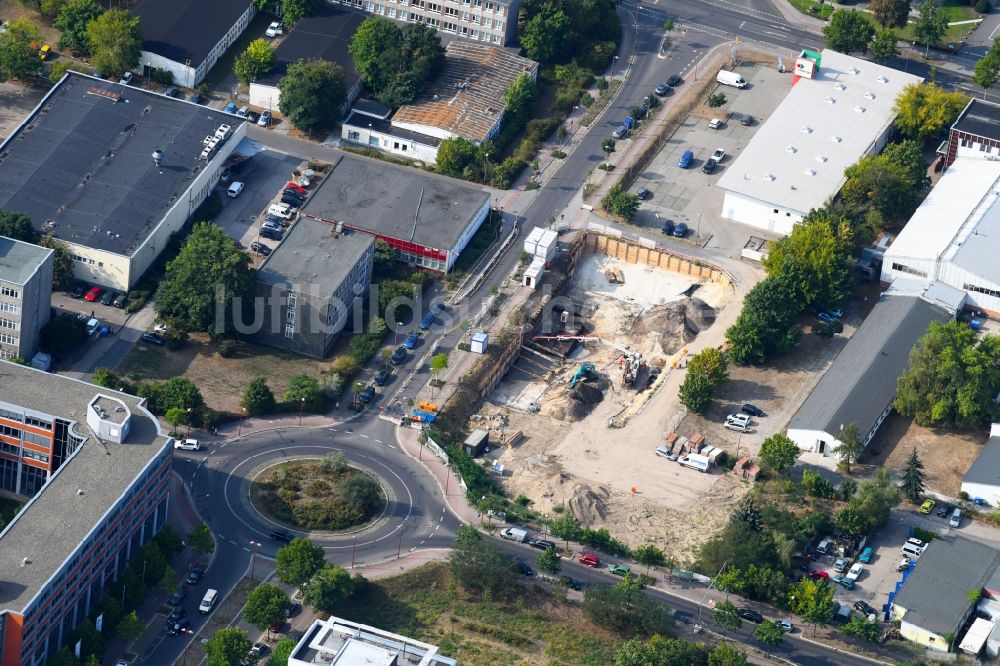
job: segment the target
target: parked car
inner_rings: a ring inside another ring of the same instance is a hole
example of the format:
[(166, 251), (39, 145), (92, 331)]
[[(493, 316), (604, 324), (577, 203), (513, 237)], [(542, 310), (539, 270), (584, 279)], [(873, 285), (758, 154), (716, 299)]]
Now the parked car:
[(838, 320), (836, 318), (825, 312), (821, 312), (817, 314), (817, 318), (825, 323), (832, 324)]
[(943, 518), (948, 516), (951, 511), (951, 507), (948, 503), (944, 503), (939, 506), (937, 512), (937, 516)]
[(260, 230), (260, 235), (261, 237), (277, 241), (281, 241), (283, 238), (283, 234), (281, 231), (265, 227)]
[(591, 553), (584, 553), (579, 556), (578, 560), (580, 563), (593, 568), (596, 568), (600, 566), (600, 562), (598, 557)]
[(249, 106), (241, 106), (236, 113), (237, 116), (246, 119), (249, 113)]
[(409, 350), (414, 349), (418, 342), (420, 338), (419, 334), (414, 331), (409, 334), (406, 338), (403, 343), (403, 347)]
[(189, 571), (187, 576), (185, 582), (192, 585), (199, 583), (204, 574), (204, 569), (200, 567), (194, 567)]
[(625, 125), (621, 125), (612, 132), (613, 138), (621, 140), (627, 137), (629, 130)]
[(114, 308), (123, 309), (126, 307), (127, 301), (127, 294), (123, 292), (118, 294), (115, 298), (112, 304)]
[(853, 589), (855, 585), (854, 581), (842, 575), (839, 575), (832, 578), (833, 583), (843, 586), (846, 589)]
[(96, 286), (92, 286), (87, 292), (84, 296), (84, 300), (89, 302), (93, 302), (97, 301), (103, 292), (102, 288)]
[(725, 124), (724, 121), (718, 118), (712, 118), (709, 123), (708, 128), (717, 130), (724, 128)]
[(812, 580), (817, 581), (824, 579), (829, 579), (829, 574), (824, 570), (821, 569), (817, 570), (811, 570), (807, 573), (807, 577)]
[(189, 99), (192, 103), (201, 105), (205, 101), (205, 97), (201, 92), (195, 91)]
[(270, 111), (264, 111), (260, 116), (256, 124), (261, 127), (269, 127), (272, 116)]
[(167, 603), (172, 606), (176, 606), (180, 604), (186, 596), (187, 594), (186, 588), (182, 585), (177, 588), (177, 589), (171, 596), (168, 600)]
[(292, 618), (298, 615), (302, 608), (300, 604), (292, 602), (288, 605), (286, 609), (286, 618)]
[(702, 172), (706, 174), (712, 174), (716, 168), (718, 163), (715, 159), (709, 158), (704, 164), (702, 168)]
[(742, 433), (750, 433), (752, 430), (749, 425), (740, 424), (735, 422), (731, 422), (727, 421), (724, 425), (724, 429), (725, 428), (735, 432)]
[(670, 236), (672, 235), (675, 227), (673, 220), (667, 219), (662, 225), (660, 230), (663, 235)]
[(260, 114), (254, 111), (250, 111), (247, 115), (246, 119), (248, 123), (254, 124), (258, 122)]
[(877, 610), (865, 601), (859, 600), (854, 603), (854, 608), (866, 616), (877, 615)]
[(740, 118), (741, 125), (746, 126), (751, 126), (753, 122), (753, 117), (749, 114), (743, 114)]
[(919, 513), (926, 515), (930, 514), (935, 504), (935, 501), (931, 499), (924, 500), (919, 509)]
[(654, 90), (654, 94), (660, 97), (664, 97), (670, 95), (672, 92), (672, 88), (665, 84), (659, 84)]
[(655, 454), (665, 458), (671, 461), (677, 461), (677, 454), (670, 450), (664, 446), (656, 447)]
[(666, 84), (671, 87), (675, 87), (683, 83), (683, 79), (678, 75), (674, 74), (676, 75), (672, 75), (667, 79)]
[(133, 73), (129, 71), (125, 72), (119, 81), (119, 84), (124, 85), (129, 85), (133, 79)]
[(434, 324), (435, 320), (435, 316), (433, 312), (427, 312), (422, 318), (420, 322), (419, 326), (421, 330), (427, 330)]
[(283, 34), (283, 28), (282, 23), (278, 21), (273, 21), (275, 22), (271, 22), (265, 31), (265, 36), (272, 38)]
[(837, 558), (834, 563), (833, 568), (834, 571), (840, 573), (844, 572), (848, 565), (848, 561), (844, 558)]
[(873, 554), (873, 547), (866, 547), (862, 552), (859, 558), (859, 562), (864, 563), (869, 563)]
[(168, 635), (173, 636), (177, 636), (183, 632), (190, 631), (191, 623), (188, 619), (184, 618), (170, 625), (167, 631)]
[(238, 108), (234, 102), (229, 102), (223, 109), (224, 112), (230, 114), (235, 114)]
[(175, 86), (171, 85), (166, 88), (163, 94), (168, 97), (175, 98), (179, 96), (179, 89)]
[(73, 287), (69, 294), (72, 298), (77, 299), (82, 298), (87, 288), (85, 284), (77, 282)]
[(295, 538), (293, 533), (291, 531), (284, 528), (276, 528), (271, 530), (269, 535), (272, 540), (286, 542), (286, 543), (291, 541)]
[(614, 575), (621, 576), (626, 576), (630, 571), (630, 567), (620, 564), (613, 564), (608, 566), (608, 572)]
[(386, 367), (382, 367), (375, 376), (374, 379), (375, 384), (379, 386), (384, 386), (388, 382), (392, 375), (390, 368)]
[(852, 565), (846, 576), (849, 580), (857, 581), (861, 574), (863, 574), (864, 566), (859, 562)]
[(756, 624), (761, 624), (764, 620), (763, 616), (758, 612), (751, 609), (743, 608), (739, 608), (737, 611), (737, 615), (741, 618)]
[(794, 630), (794, 626), (789, 620), (785, 619), (783, 620), (775, 620), (776, 624), (781, 628), (784, 633), (792, 633)]
[(51, 53), (51, 46), (47, 44), (43, 44), (39, 50), (39, 54), (40, 60), (44, 61), (48, 58)]
[(367, 385), (363, 390), (358, 396), (361, 402), (365, 404), (369, 403), (375, 398), (376, 394), (376, 389), (371, 385)]
[(245, 188), (245, 184), (240, 181), (233, 181), (229, 186), (227, 190), (227, 196), (230, 198), (235, 198), (239, 196)]
[(897, 566), (897, 572), (902, 572), (909, 568), (909, 567), (913, 561), (908, 557), (903, 557), (899, 564)]
[(742, 405), (741, 410), (744, 414), (755, 417), (765, 417), (766, 413), (760, 408), (750, 403), (746, 403)]
[(168, 623), (175, 623), (179, 621), (186, 616), (186, 612), (182, 606), (178, 605), (173, 608), (168, 616)]
[(560, 577), (560, 584), (561, 584), (574, 590), (578, 591), (582, 590), (583, 586), (582, 582), (571, 577), (564, 575)]
[(166, 343), (163, 337), (155, 333), (149, 332), (145, 332), (141, 337), (142, 341), (150, 343), (157, 346), (162, 346)]
[(725, 155), (725, 151), (723, 148), (719, 147), (712, 153), (711, 158), (717, 162), (721, 162)]
[(550, 548), (556, 548), (556, 544), (549, 540), (536, 538), (529, 541), (529, 545), (542, 550), (546, 550)]
[(272, 251), (270, 247), (257, 241), (252, 241), (249, 247), (251, 251), (255, 252), (264, 256), (268, 256)]
[(101, 300), (101, 304), (107, 306), (111, 306), (117, 295), (115, 291), (109, 290), (103, 294)]
[(689, 167), (694, 158), (693, 151), (689, 150), (685, 150), (682, 154), (678, 162), (678, 167), (685, 169)]
[(648, 189), (644, 187), (640, 187), (636, 192), (637, 197), (641, 200), (646, 200), (652, 198), (652, 193)]
[(199, 451), (201, 447), (198, 440), (190, 438), (187, 438), (183, 440), (174, 440), (174, 449), (193, 451)]
[(532, 568), (520, 558), (515, 559), (515, 568), (518, 573), (525, 576), (530, 577), (534, 575), (534, 572)]
[(405, 360), (407, 355), (405, 347), (400, 346), (396, 349), (390, 358), (390, 362), (394, 365), (399, 365)]
[(672, 235), (678, 238), (685, 238), (688, 233), (688, 227), (686, 223), (680, 221), (674, 228)]

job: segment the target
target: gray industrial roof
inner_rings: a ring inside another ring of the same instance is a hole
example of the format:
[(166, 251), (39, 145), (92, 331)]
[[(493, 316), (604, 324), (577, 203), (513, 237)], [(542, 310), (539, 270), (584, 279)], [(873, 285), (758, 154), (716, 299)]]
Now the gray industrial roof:
[(995, 198), (975, 226), (973, 231), (964, 237), (955, 251), (952, 262), (958, 266), (975, 275), (986, 279), (995, 284), (1000, 284), (1000, 264), (997, 260), (997, 246), (994, 241), (1000, 237), (1000, 205)]
[(903, 584), (893, 601), (894, 605), (907, 609), (902, 620), (940, 635), (955, 633), (972, 605), (968, 598), (969, 590), (981, 590), (1000, 563), (1000, 552), (990, 546), (959, 537), (951, 539), (939, 538), (932, 541), (921, 556), (916, 567)]
[(302, 210), (306, 213), (326, 220), (339, 221), (360, 229), (440, 250), (449, 250), (455, 246), (475, 215), (489, 199), (489, 193), (476, 187), (451, 179), (360, 157), (345, 156), (336, 162)]
[(144, 41), (142, 50), (159, 55), (178, 63), (190, 62), (189, 66), (197, 68), (249, 8), (251, 0), (142, 0), (133, 12), (139, 16)]
[[(74, 432), (88, 439), (0, 534), (0, 608), (21, 611), (68, 558), (112, 506), (123, 496), (134, 480), (171, 440), (159, 434), (158, 424), (142, 406), (142, 399), (58, 375), (43, 372), (0, 360), (0, 384), (3, 388), (2, 401), (76, 423)], [(91, 400), (100, 393), (123, 401), (132, 414), (129, 436), (124, 444), (98, 441), (86, 423), (86, 409)], [(31, 563), (22, 564), (26, 557)]]
[(951, 127), (956, 130), (988, 138), (1000, 138), (1000, 105), (974, 98), (968, 104), (959, 117)]
[(988, 485), (1000, 485), (1000, 436), (991, 436), (984, 445), (979, 455), (967, 472), (962, 483), (972, 483)]
[(859, 435), (863, 438), (895, 396), (897, 379), (907, 367), (910, 351), (921, 336), (925, 334), (931, 321), (948, 321), (952, 315), (917, 296), (884, 294), (836, 358), (789, 423), (789, 429), (815, 430), (834, 435), (844, 426), (857, 421)]
[(366, 233), (354, 232), (335, 234), (333, 224), (307, 218), (301, 218), (292, 225), (287, 235), (257, 271), (257, 279), (266, 284), (286, 287), (297, 286), (299, 291), (312, 293), (309, 288), (318, 289), (318, 295), (326, 297), (335, 292), (353, 269), (359, 260), (374, 242), (374, 237)]
[(54, 250), (0, 236), (0, 281), (23, 285), (32, 277), (39, 267)]
[(277, 86), (279, 80), (285, 75), (288, 66), (302, 59), (320, 59), (339, 64), (344, 70), (347, 90), (352, 89), (360, 77), (355, 68), (354, 61), (348, 50), (351, 39), (362, 22), (366, 19), (366, 15), (324, 3), (323, 7), (317, 15), (301, 19), (277, 47), (275, 54), (275, 65), (269, 73), (257, 80), (258, 84)]
[[(204, 136), (213, 134), (221, 124), (236, 125), (241, 119), (203, 106), (81, 74), (71, 72), (45, 96), (35, 110), (0, 147), (0, 209), (27, 214), (35, 227), (46, 232), (50, 223), (57, 239), (122, 255), (131, 255), (157, 226), (167, 212), (185, 192), (206, 162), (199, 160)], [(164, 152), (163, 166), (155, 167), (151, 155), (157, 148)]]
[(407, 139), (423, 145), (438, 147), (443, 139), (403, 128), (393, 126), (391, 120), (382, 119), (354, 111), (342, 125), (361, 128), (369, 128), (377, 132), (402, 139)]

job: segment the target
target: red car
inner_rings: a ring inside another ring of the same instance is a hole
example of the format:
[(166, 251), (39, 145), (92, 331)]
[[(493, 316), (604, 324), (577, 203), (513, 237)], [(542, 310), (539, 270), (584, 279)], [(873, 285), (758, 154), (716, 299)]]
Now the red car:
[(292, 181), (290, 181), (285, 185), (285, 189), (291, 189), (300, 194), (305, 194), (305, 189), (300, 185)]
[(94, 286), (89, 289), (84, 296), (84, 300), (89, 302), (93, 302), (98, 300), (103, 293), (103, 291), (101, 288)]
[(829, 579), (829, 574), (824, 570), (813, 570), (808, 572), (807, 576), (812, 580), (817, 581), (823, 579)]
[(579, 556), (578, 561), (583, 564), (590, 567), (597, 568), (600, 564), (598, 557), (593, 554), (589, 553), (585, 553)]

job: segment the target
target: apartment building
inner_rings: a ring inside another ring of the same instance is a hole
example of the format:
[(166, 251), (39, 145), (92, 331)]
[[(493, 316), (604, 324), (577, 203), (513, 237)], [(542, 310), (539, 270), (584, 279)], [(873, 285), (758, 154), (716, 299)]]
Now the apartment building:
[(403, 23), (407, 22), (424, 23), (448, 35), (452, 35), (465, 39), (502, 46), (509, 45), (516, 37), (520, 0), (505, 2), (492, 0), (341, 0), (341, 4), (359, 9), (371, 14), (387, 17)]
[(18, 358), (29, 361), (37, 350), (41, 329), (49, 322), (53, 273), (53, 250), (0, 236), (0, 359)]
[(70, 633), (91, 613), (104, 591), (124, 570), (132, 555), (158, 532), (167, 521), (168, 487), (172, 457), (172, 439), (163, 435), (155, 418), (146, 410), (144, 399), (78, 381), (0, 360), (0, 490), (29, 501), (0, 533), (0, 666), (41, 666), (67, 643)]

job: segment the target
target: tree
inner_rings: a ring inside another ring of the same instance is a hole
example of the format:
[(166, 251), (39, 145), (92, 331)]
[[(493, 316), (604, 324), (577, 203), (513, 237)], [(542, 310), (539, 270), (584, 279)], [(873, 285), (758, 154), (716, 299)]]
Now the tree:
[(711, 615), (713, 622), (724, 630), (735, 631), (739, 630), (742, 625), (742, 620), (738, 614), (735, 606), (729, 601), (718, 602), (712, 610)]
[(357, 580), (353, 579), (348, 572), (338, 565), (326, 564), (310, 580), (303, 591), (303, 601), (323, 614), (334, 614), (340, 604), (354, 593), (361, 579)]
[(647, 567), (658, 566), (665, 566), (668, 562), (668, 558), (664, 552), (652, 544), (644, 544), (632, 549), (632, 555), (636, 562)]
[(694, 413), (703, 413), (709, 406), (714, 389), (714, 387), (706, 375), (687, 373), (678, 393), (679, 401)]
[(748, 661), (745, 653), (738, 650), (727, 642), (723, 642), (716, 645), (710, 652), (708, 656), (708, 666), (747, 666)]
[(244, 619), (260, 631), (265, 631), (271, 626), (283, 623), (286, 617), (286, 613), (290, 602), (286, 593), (276, 585), (269, 583), (261, 583), (249, 593), (243, 612)]
[(295, 25), (299, 20), (315, 15), (324, 6), (324, 0), (282, 0), (282, 15), (285, 25), (290, 27)]
[(909, 0), (870, 0), (868, 4), (868, 9), (872, 12), (874, 20), (884, 29), (899, 28), (905, 27), (907, 23), (910, 8), (910, 4)]
[(358, 28), (351, 40), (348, 50), (354, 61), (356, 69), (365, 85), (376, 92), (384, 89), (399, 71), (403, 69), (402, 54), (400, 50), (401, 30), (392, 20), (378, 16), (372, 16), (365, 19)]
[(205, 666), (232, 666), (244, 659), (252, 644), (245, 631), (232, 627), (228, 627), (218, 630), (215, 635), (204, 644), (206, 655)]
[(136, 640), (142, 636), (146, 629), (146, 625), (138, 616), (137, 612), (134, 610), (122, 617), (116, 628), (117, 633), (130, 643)]
[(69, 252), (64, 244), (54, 238), (51, 232), (39, 240), (39, 245), (53, 250), (53, 289), (68, 289), (74, 280), (73, 269), (73, 262)]
[(181, 407), (174, 407), (166, 410), (165, 418), (175, 432), (179, 426), (188, 422), (188, 413), (186, 409)]
[(624, 632), (634, 635), (652, 635), (670, 628), (673, 622), (670, 609), (660, 601), (645, 594), (637, 584), (624, 585), (620, 583), (613, 586), (598, 584), (589, 586), (585, 591), (582, 609), (588, 619), (598, 625), (613, 631)]
[(775, 567), (779, 564), (773, 538), (768, 533), (755, 531), (746, 521), (729, 522), (722, 531), (701, 546), (695, 568), (702, 573), (713, 575), (725, 566), (746, 569), (752, 564), (761, 567)]
[(5, 81), (11, 79), (27, 80), (33, 75), (43, 70), (44, 66), (38, 55), (38, 45), (41, 41), (40, 32), (25, 16), (14, 20), (9, 23), (7, 29), (0, 37), (0, 79)]
[(761, 364), (773, 356), (787, 352), (795, 346), (800, 333), (797, 323), (797, 318), (802, 309), (797, 287), (792, 277), (782, 273), (766, 277), (751, 288), (744, 299), (744, 306), (736, 321), (726, 332), (726, 338), (730, 346), (728, 358), (738, 365)]
[(271, 654), (266, 662), (266, 666), (287, 666), (290, 657), (297, 643), (295, 639), (289, 638), (284, 638), (277, 642), (273, 647)]
[(850, 534), (859, 535), (867, 533), (868, 521), (855, 507), (849, 505), (837, 511), (834, 517), (834, 524), (842, 530)]
[(918, 424), (925, 426), (960, 428), (976, 427), (994, 421), (1000, 414), (1000, 409), (994, 399), (1000, 391), (1000, 337), (988, 335), (977, 341), (977, 334), (968, 325), (958, 321), (951, 321), (946, 323), (932, 322), (926, 333), (909, 353), (909, 367), (897, 381), (897, 396), (893, 406), (902, 414), (915, 417)]
[(462, 177), (468, 168), (477, 163), (477, 146), (463, 137), (452, 137), (443, 140), (439, 146), (435, 164), (435, 168), (439, 173), (456, 178)]
[(551, 547), (543, 551), (537, 558), (536, 562), (541, 570), (553, 575), (557, 574), (561, 568), (561, 558), (558, 552), (555, 548)]
[(974, 83), (982, 88), (987, 89), (996, 84), (1000, 75), (1000, 42), (994, 41), (985, 55), (976, 62), (972, 79)]
[(514, 588), (515, 577), (512, 560), (493, 544), (482, 539), (475, 527), (468, 525), (463, 525), (458, 532), (450, 559), (450, 569), (455, 580), (466, 589), (492, 593), (493, 592), (509, 590)]
[(322, 397), (319, 384), (317, 379), (303, 373), (295, 375), (289, 378), (287, 386), (283, 396), (283, 401), (297, 405), (304, 402), (305, 408), (315, 411), (319, 408)]
[(893, 29), (880, 27), (876, 29), (875, 36), (869, 46), (869, 51), (872, 59), (878, 62), (884, 62), (898, 55), (897, 44), (897, 37)]
[(179, 578), (175, 570), (167, 565), (164, 571), (158, 582), (159, 587), (165, 594), (171, 594), (176, 590), (180, 583)]
[(200, 522), (192, 528), (187, 537), (188, 544), (197, 555), (205, 555), (214, 551), (215, 545), (212, 535), (206, 523)]
[(902, 475), (901, 492), (913, 503), (917, 503), (920, 499), (925, 489), (924, 484), (924, 467), (918, 456), (916, 447), (913, 448), (905, 463)]
[(865, 444), (858, 435), (858, 422), (853, 422), (841, 428), (837, 436), (838, 444), (836, 451), (837, 454), (844, 464), (847, 472), (849, 475), (851, 464), (858, 462), (865, 453)]
[(826, 47), (844, 53), (860, 52), (865, 53), (875, 33), (875, 27), (865, 14), (857, 11), (843, 10), (838, 10), (833, 12), (828, 23), (822, 30), (825, 40)]
[(902, 165), (889, 158), (891, 145), (881, 155), (868, 155), (845, 169), (846, 180), (842, 188), (839, 202), (848, 209), (850, 215), (862, 219), (871, 211), (877, 212), (881, 219), (891, 223), (906, 221), (918, 202), (918, 197), (925, 184), (923, 177), (916, 181), (912, 179), (913, 172), (908, 165)]
[(94, 66), (105, 75), (118, 76), (135, 68), (139, 61), (143, 38), (138, 16), (127, 10), (113, 9), (103, 13), (86, 25), (86, 38), (89, 43), (92, 56), (91, 61)]
[(276, 406), (274, 394), (268, 386), (266, 377), (262, 376), (258, 376), (252, 380), (245, 390), (242, 397), (241, 405), (246, 411), (247, 415), (251, 416), (273, 412)]
[(769, 646), (776, 646), (781, 644), (783, 640), (784, 631), (781, 626), (777, 621), (766, 621), (757, 625), (753, 632), (754, 638)]
[(726, 357), (721, 351), (715, 348), (707, 348), (691, 358), (687, 365), (685, 379), (679, 390), (679, 397), (682, 403), (694, 412), (701, 413), (706, 409), (715, 390), (728, 381), (728, 371)]
[(279, 80), (278, 87), (280, 92), (279, 109), (298, 129), (308, 132), (317, 132), (328, 129), (334, 125), (340, 117), (346, 98), (347, 91), (344, 72), (340, 65), (324, 60), (300, 60), (288, 66), (285, 76)]
[(760, 448), (759, 455), (761, 462), (766, 469), (777, 474), (783, 474), (794, 465), (796, 459), (800, 452), (799, 447), (789, 438), (780, 434), (776, 434), (765, 439)]
[(908, 137), (922, 142), (933, 137), (952, 125), (968, 102), (968, 97), (959, 91), (948, 91), (932, 83), (907, 85), (896, 99), (894, 107), (897, 127)]
[(384, 104), (395, 107), (412, 101), (423, 84), (439, 72), (444, 63), (444, 50), (436, 31), (428, 25), (414, 23), (406, 24), (401, 30), (391, 19), (375, 16), (367, 19), (361, 24), (353, 37), (348, 50), (355, 62), (355, 66), (366, 86), (374, 91), (378, 100)]
[(552, 61), (557, 57), (561, 57), (566, 50), (566, 45), (571, 32), (571, 20), (556, 2), (546, 2), (537, 6), (536, 13), (527, 20), (521, 35), (521, 44), (529, 58), (545, 63)]
[(75, 63), (70, 60), (61, 60), (53, 63), (49, 66), (48, 75), (49, 81), (54, 84), (58, 83), (63, 78), (67, 72), (75, 67)]
[(534, 79), (526, 73), (521, 72), (505, 92), (505, 109), (504, 124), (519, 125), (527, 121), (531, 116), (537, 97), (537, 88)]
[(279, 580), (294, 587), (300, 587), (306, 584), (323, 566), (325, 562), (325, 554), (323, 548), (304, 538), (295, 538), (288, 544), (278, 550), (276, 561), (276, 574)]
[(942, 11), (936, 0), (924, 0), (918, 9), (918, 17), (914, 23), (913, 34), (916, 40), (922, 44), (933, 46), (938, 45), (948, 30), (948, 18)]
[(87, 32), (87, 25), (99, 16), (103, 10), (100, 4), (93, 0), (69, 0), (60, 10), (53, 24), (61, 33), (58, 44), (60, 48), (70, 48), (79, 53), (89, 53), (91, 48)]
[(815, 627), (829, 625), (833, 618), (833, 598), (834, 590), (827, 581), (815, 581), (804, 578), (791, 586), (788, 596), (788, 606), (791, 611)]
[(357, 473), (343, 481), (338, 489), (338, 493), (344, 505), (357, 509), (365, 517), (370, 516), (383, 506), (383, 499), (381, 487), (375, 480), (366, 474)]
[(601, 200), (601, 205), (604, 210), (627, 221), (633, 217), (640, 204), (639, 199), (637, 195), (626, 190), (619, 184), (611, 185), (606, 195)]
[(750, 527), (753, 531), (759, 533), (763, 531), (763, 525), (761, 517), (760, 510), (756, 507), (751, 493), (747, 493), (741, 499), (739, 503), (730, 514), (730, 523), (744, 523)]
[(845, 635), (860, 638), (869, 642), (875, 642), (879, 639), (881, 632), (880, 626), (876, 622), (871, 622), (864, 617), (855, 614), (840, 630)]
[(448, 368), (448, 355), (444, 353), (437, 353), (431, 358), (430, 369), (435, 378), (440, 374), (440, 372)]
[(845, 239), (833, 220), (826, 216), (813, 216), (794, 227), (788, 236), (775, 243), (763, 263), (769, 275), (784, 273), (795, 282), (802, 307), (827, 307), (839, 305), (854, 288), (854, 263), (851, 257), (849, 239)]
[(146, 385), (140, 388), (139, 394), (149, 399), (150, 405), (154, 412), (165, 414), (174, 407), (185, 411), (185, 419), (195, 422), (194, 418), (188, 419), (188, 409), (193, 418), (204, 406), (204, 399), (197, 387), (187, 377), (173, 377), (156, 385)]
[[(166, 273), (155, 294), (155, 306), (160, 318), (169, 320), (186, 331), (211, 331), (218, 334), (234, 330), (234, 304), (250, 305), (254, 284), (249, 255), (239, 250), (221, 228), (210, 222), (197, 222), (176, 257), (167, 265)], [(219, 309), (224, 310), (223, 321), (218, 321), (215, 315)]]
[(73, 652), (69, 648), (68, 646), (65, 646), (45, 661), (45, 666), (78, 666), (79, 661)]
[(37, 244), (40, 238), (40, 234), (33, 228), (30, 218), (23, 214), (10, 211), (0, 211), (0, 236), (4, 236), (15, 240), (19, 240), (28, 243)]
[(274, 65), (275, 59), (274, 47), (267, 41), (261, 37), (250, 42), (245, 51), (236, 58), (233, 65), (235, 74), (242, 85), (248, 85), (270, 71)]

